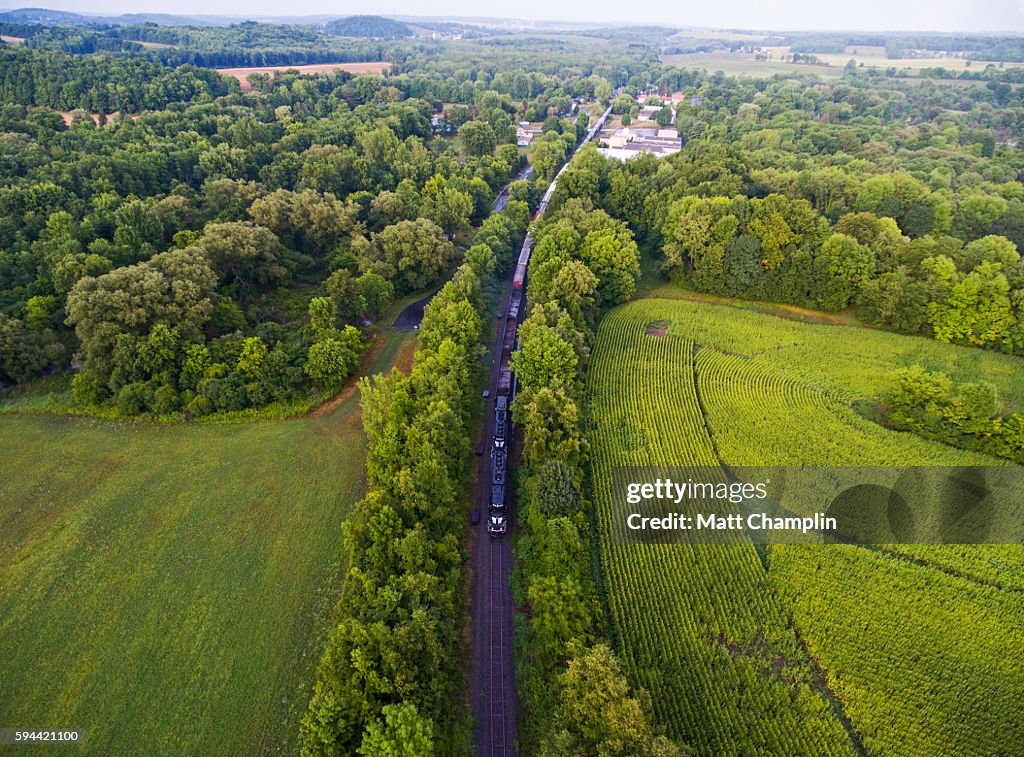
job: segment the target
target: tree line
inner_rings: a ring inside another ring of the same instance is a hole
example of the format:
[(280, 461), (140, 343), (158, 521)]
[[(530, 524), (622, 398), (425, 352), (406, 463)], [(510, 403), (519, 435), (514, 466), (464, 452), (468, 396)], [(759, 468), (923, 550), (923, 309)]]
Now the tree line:
[(997, 389), (989, 382), (956, 383), (946, 373), (929, 371), (919, 365), (894, 371), (889, 389), (877, 410), (880, 421), (897, 430), (909, 431), (959, 448), (975, 450), (1010, 460), (1018, 464), (1024, 463), (1024, 415), (1018, 412), (1004, 413)]
[[(763, 93), (744, 81), (699, 77), (676, 108), (678, 127), (688, 139), (683, 151), (660, 162), (648, 155), (620, 164), (585, 149), (560, 181), (555, 205), (569, 197), (583, 197), (628, 223), (658, 260), (663, 274), (701, 291), (746, 298), (778, 301), (835, 312), (853, 306), (868, 322), (902, 332), (1018, 353), (1024, 350), (1024, 267), (1018, 251), (1024, 240), (1024, 185), (1020, 180), (1024, 166), (1018, 150), (998, 145), (997, 133), (1016, 110), (1010, 107), (972, 111), (971, 117), (924, 121), (925, 105), (903, 100), (901, 91), (867, 93), (839, 83), (811, 98), (787, 82), (764, 82)], [(831, 110), (856, 94), (860, 117)], [(907, 125), (904, 111), (922, 119)]]
[(303, 755), (365, 754), (445, 754), (468, 749), (471, 733), (460, 708), (452, 706), (464, 684), (461, 665), (465, 616), (462, 539), (467, 511), (466, 457), (489, 315), (482, 287), (494, 283), (500, 262), (489, 244), (512, 249), (525, 232), (530, 210), (514, 200), (486, 228), (488, 242), (477, 240), (467, 255), (467, 260), (426, 307), (411, 371), (363, 378), (360, 383), (363, 423), (368, 442), (367, 471), (371, 489), (344, 525), (348, 569), (301, 733)]
[(81, 54), (103, 53), (110, 56), (140, 58), (165, 66), (192, 65), (210, 67), (269, 66), (389, 60), (390, 50), (383, 42), (367, 39), (343, 38), (301, 26), (245, 22), (221, 27), (190, 27), (147, 24), (107, 26), (102, 25), (37, 27), (25, 44), (30, 48)]
[(229, 92), (232, 86), (229, 80), (212, 71), (190, 66), (172, 69), (141, 59), (75, 56), (53, 52), (40, 52), (11, 48), (0, 48), (0, 103), (25, 106), (36, 105), (62, 110), (83, 109), (90, 112), (108, 114), (116, 112), (137, 113), (145, 109), (161, 109), (174, 102), (208, 102)]

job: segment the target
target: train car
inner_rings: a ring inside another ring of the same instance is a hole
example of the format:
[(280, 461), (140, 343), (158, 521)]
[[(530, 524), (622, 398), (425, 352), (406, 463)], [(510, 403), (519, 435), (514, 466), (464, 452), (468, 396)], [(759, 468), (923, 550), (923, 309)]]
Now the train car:
[[(505, 448), (507, 437), (508, 424), (507, 419), (507, 411), (503, 406), (495, 409), (495, 422), (493, 440), (493, 445), (495, 449)], [(499, 400), (507, 400), (506, 396), (499, 396)]]
[(532, 253), (532, 248), (524, 245), (524, 246), (518, 259), (518, 266), (527, 266)]
[(492, 478), (491, 482), (492, 486), (500, 486), (504, 487), (506, 481), (507, 467), (507, 452), (503, 449), (495, 449), (492, 454)]
[(512, 391), (512, 374), (510, 366), (506, 363), (503, 363), (499, 371), (497, 392), (501, 395), (509, 396)]

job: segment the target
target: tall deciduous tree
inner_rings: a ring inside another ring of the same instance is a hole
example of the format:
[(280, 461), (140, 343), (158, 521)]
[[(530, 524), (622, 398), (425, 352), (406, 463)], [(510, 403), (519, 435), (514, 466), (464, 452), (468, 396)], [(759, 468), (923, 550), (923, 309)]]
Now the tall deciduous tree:
[(406, 292), (425, 287), (437, 281), (445, 269), (453, 262), (455, 254), (454, 247), (437, 224), (425, 218), (420, 218), (413, 221), (402, 221), (386, 228), (378, 234), (373, 235), (373, 244), (364, 250), (359, 262), (361, 271), (377, 273), (395, 282), (399, 292)]
[(459, 136), (466, 154), (472, 156), (479, 156), (488, 155), (494, 152), (497, 142), (495, 131), (487, 121), (468, 121), (459, 128)]
[(69, 294), (66, 307), (68, 324), (74, 326), (80, 342), (80, 354), (86, 370), (106, 381), (113, 366), (112, 358), (118, 335), (125, 334), (140, 336), (148, 334), (155, 324), (165, 324), (175, 326), (185, 342), (201, 341), (203, 327), (213, 311), (212, 295), (217, 278), (206, 257), (197, 249), (171, 251), (157, 255), (143, 263), (116, 269), (99, 277), (87, 277), (79, 280)]

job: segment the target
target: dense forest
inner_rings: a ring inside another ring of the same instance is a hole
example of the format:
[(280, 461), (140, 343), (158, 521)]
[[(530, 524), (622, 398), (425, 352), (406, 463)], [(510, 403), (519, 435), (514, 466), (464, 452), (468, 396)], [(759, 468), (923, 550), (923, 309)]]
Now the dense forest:
[(407, 25), (398, 21), (377, 16), (353, 16), (328, 22), (324, 27), (324, 31), (328, 34), (344, 37), (362, 37), (388, 39), (392, 39), (412, 36), (412, 32)]
[(383, 46), (383, 42), (324, 34), (308, 27), (244, 22), (224, 27), (198, 26), (166, 26), (149, 23), (123, 26), (69, 26), (37, 27), (24, 43), (24, 47), (78, 54), (102, 53), (120, 57), (144, 58), (165, 66), (192, 65), (210, 67), (293, 65), (396, 59), (397, 53)]
[(81, 109), (98, 114), (131, 113), (165, 108), (172, 102), (208, 102), (237, 88), (227, 79), (210, 70), (187, 66), (171, 69), (143, 59), (75, 56), (54, 52), (34, 52), (18, 49), (0, 49), (0, 102), (22, 106), (38, 105), (59, 110)]
[[(331, 390), (353, 370), (363, 345), (357, 329), (377, 316), (392, 298), (436, 284), (459, 258), (462, 235), (487, 216), (494, 193), (522, 167), (510, 127), (523, 111), (555, 116), (572, 100), (555, 78), (528, 79), (534, 98), (519, 102), (493, 89), (470, 90), (457, 117), (466, 154), (450, 139), (435, 135), (430, 121), (437, 105), (411, 95), (429, 92), (431, 79), (405, 75), (394, 79), (338, 74), (331, 77), (284, 76), (246, 96), (237, 91), (216, 101), (210, 89), (177, 88), (177, 106), (132, 119), (120, 116), (101, 128), (84, 112), (75, 112), (70, 128), (54, 113), (11, 104), (2, 111), (5, 139), (0, 238), (4, 328), (19, 348), (3, 355), (3, 377), (21, 382), (44, 369), (65, 369), (75, 353), (82, 367), (75, 378), (75, 398), (82, 406), (107, 407), (121, 414), (186, 412), (192, 416), (300, 401)], [(191, 69), (160, 69), (145, 61), (87, 57), (66, 59), (117, 92), (118, 75), (146, 88), (145, 75), (131, 80), (128, 70), (155, 74), (144, 93), (163, 85), (166, 76), (187, 77)], [(10, 57), (45, 82), (58, 77), (58, 53), (9, 50)], [(100, 114), (122, 103), (126, 112), (164, 104), (142, 100), (98, 103)], [(567, 143), (556, 139), (564, 128), (557, 118), (551, 124), (556, 157), (578, 138), (574, 127)], [(228, 90), (228, 81), (198, 68), (200, 78)], [(505, 238), (494, 251), (506, 264), (513, 241)], [(54, 105), (73, 106), (91, 103), (63, 102), (52, 88), (32, 97), (59, 97)], [(7, 101), (31, 98), (5, 88)], [(514, 76), (495, 85), (510, 90)]]

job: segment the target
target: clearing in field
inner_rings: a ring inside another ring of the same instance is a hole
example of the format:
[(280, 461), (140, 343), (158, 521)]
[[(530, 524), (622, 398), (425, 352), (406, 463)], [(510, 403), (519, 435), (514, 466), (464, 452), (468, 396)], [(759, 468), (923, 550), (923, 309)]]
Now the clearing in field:
[(224, 75), (236, 78), (244, 91), (251, 91), (252, 87), (246, 78), (252, 74), (270, 74), (293, 70), (297, 71), (302, 74), (310, 74), (331, 73), (339, 70), (357, 74), (362, 73), (374, 73), (379, 74), (390, 70), (392, 64), (388, 62), (350, 62), (348, 63), (319, 64), (292, 66), (274, 66), (252, 67), (226, 68), (217, 69), (218, 72)]
[(647, 335), (657, 337), (663, 337), (667, 332), (668, 328), (671, 324), (671, 321), (660, 320), (658, 321), (652, 321), (646, 325), (645, 330)]
[[(918, 362), (968, 380), (982, 376), (996, 384), (1007, 401), (1020, 407), (1020, 359), (865, 329), (794, 322), (731, 306), (654, 299), (637, 301), (612, 311), (601, 323), (588, 379), (592, 474), (604, 577), (613, 630), (633, 682), (650, 690), (660, 724), (701, 753), (853, 754), (859, 751), (921, 755), (946, 754), (954, 743), (965, 753), (1006, 753), (1024, 741), (1024, 662), (1004, 650), (1020, 647), (1014, 636), (1024, 617), (1024, 549), (1017, 547), (908, 547), (875, 549), (841, 546), (777, 546), (760, 555), (753, 546), (625, 545), (611, 543), (612, 523), (623, 516), (609, 498), (612, 468), (622, 466), (980, 464), (997, 464), (993, 459), (884, 429), (858, 415), (850, 405), (861, 397), (877, 397), (893, 368)], [(650, 323), (668, 322), (663, 338), (649, 338)]]
[[(293, 752), (343, 571), (342, 522), (365, 490), (365, 451), (358, 392), (345, 392), (329, 413), (283, 421), (192, 424), (125, 423), (48, 415), (0, 415), (0, 660), (0, 723), (51, 723), (81, 729), (89, 753), (113, 754), (130, 744), (136, 753), (233, 755)], [(372, 369), (405, 362), (416, 335), (397, 331), (367, 358)]]

